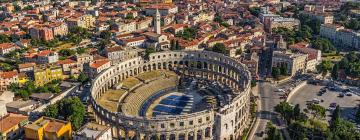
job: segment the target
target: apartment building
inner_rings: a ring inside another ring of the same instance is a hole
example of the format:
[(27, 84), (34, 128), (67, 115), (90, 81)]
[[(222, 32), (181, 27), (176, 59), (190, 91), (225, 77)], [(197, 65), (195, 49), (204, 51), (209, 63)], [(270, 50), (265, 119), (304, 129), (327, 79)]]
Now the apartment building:
[(44, 64), (46, 65), (37, 65), (34, 69), (33, 75), (35, 84), (37, 86), (42, 86), (52, 81), (52, 80), (63, 79), (63, 76), (62, 67), (58, 65), (48, 64)]

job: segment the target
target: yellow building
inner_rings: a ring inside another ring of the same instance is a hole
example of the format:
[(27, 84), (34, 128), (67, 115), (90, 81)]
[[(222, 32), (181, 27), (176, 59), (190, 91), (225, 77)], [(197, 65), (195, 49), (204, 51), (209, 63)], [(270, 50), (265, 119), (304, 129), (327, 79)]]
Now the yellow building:
[(25, 134), (25, 139), (42, 140), (46, 139), (47, 140), (54, 140), (67, 139), (71, 139), (72, 133), (71, 123), (69, 122), (51, 118), (46, 117), (42, 117), (32, 123), (28, 124), (24, 126)]
[(19, 85), (23, 85), (27, 82), (29, 81), (29, 80), (26, 74), (24, 73), (19, 73), (18, 77), (18, 81)]
[(81, 15), (83, 16), (69, 18), (67, 21), (67, 23), (70, 28), (77, 27), (88, 28), (86, 29), (90, 28), (95, 27), (95, 21), (96, 21), (95, 17), (89, 14), (84, 14), (86, 15)]
[(26, 125), (28, 122), (28, 116), (26, 116), (18, 114), (8, 114), (4, 116), (0, 119), (0, 131), (2, 136), (4, 140), (9, 140), (14, 139), (19, 136), (23, 134), (22, 126)]
[(80, 17), (81, 24), (82, 22), (81, 26), (84, 28), (91, 28), (95, 26), (95, 17), (94, 17), (91, 15), (89, 14), (85, 14), (87, 15), (82, 15), (84, 16)]
[(35, 66), (34, 73), (34, 81), (36, 86), (42, 86), (52, 81), (52, 80), (63, 79), (63, 76), (62, 67), (58, 65), (40, 65), (36, 67)]

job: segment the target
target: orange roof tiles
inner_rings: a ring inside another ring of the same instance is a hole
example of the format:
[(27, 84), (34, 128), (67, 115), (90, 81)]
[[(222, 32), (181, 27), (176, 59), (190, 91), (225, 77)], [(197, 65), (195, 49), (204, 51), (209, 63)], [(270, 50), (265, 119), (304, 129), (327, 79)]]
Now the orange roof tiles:
[(28, 117), (23, 115), (17, 114), (10, 114), (6, 116), (5, 116), (0, 119), (0, 132), (4, 132), (17, 125), (23, 121), (25, 121), (29, 118)]
[(18, 64), (19, 69), (31, 67), (36, 66), (36, 63), (25, 63), (21, 64)]
[(8, 49), (16, 46), (15, 45), (14, 43), (3, 43), (1, 44), (0, 45), (0, 50)]
[(48, 132), (58, 132), (65, 124), (61, 122), (50, 120), (50, 121), (46, 127), (45, 126), (45, 131)]
[(17, 71), (11, 71), (7, 72), (2, 72), (0, 73), (0, 77), (1, 77), (5, 79), (9, 79), (14, 77), (18, 75)]
[(40, 52), (36, 55), (39, 56), (46, 56), (53, 52), (53, 51), (48, 50), (44, 50)]
[(173, 4), (152, 4), (154, 5), (147, 6), (146, 9), (157, 9), (164, 10), (168, 10), (172, 8), (173, 8), (177, 7)]
[(56, 63), (60, 65), (66, 64), (69, 64), (76, 63), (76, 61), (70, 59), (66, 59), (64, 60), (60, 60)]
[(90, 65), (91, 68), (95, 68), (96, 69), (110, 62), (109, 60), (100, 60), (96, 61)]

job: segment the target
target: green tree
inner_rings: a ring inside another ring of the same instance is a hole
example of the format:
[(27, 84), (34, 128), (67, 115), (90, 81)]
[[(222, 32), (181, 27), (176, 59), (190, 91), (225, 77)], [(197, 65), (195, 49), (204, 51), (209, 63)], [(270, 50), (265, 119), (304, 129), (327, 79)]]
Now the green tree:
[(74, 50), (68, 49), (63, 49), (59, 51), (59, 54), (62, 56), (67, 57), (75, 55), (76, 52)]
[(53, 118), (57, 118), (58, 116), (59, 111), (58, 108), (58, 104), (51, 104), (53, 105), (49, 105), (46, 109), (45, 107), (44, 114), (45, 116)]
[(212, 51), (215, 52), (225, 54), (227, 54), (227, 51), (225, 45), (222, 43), (217, 43), (212, 47)]
[(355, 114), (355, 119), (356, 123), (360, 124), (360, 106), (358, 106), (357, 111)]
[(102, 31), (100, 34), (100, 36), (101, 38), (106, 40), (110, 40), (111, 36), (111, 32), (109, 31)]
[(73, 129), (77, 130), (82, 124), (84, 120), (85, 114), (86, 112), (85, 107), (82, 103), (78, 97), (72, 97), (68, 98), (65, 98), (61, 100), (55, 104), (48, 106), (45, 110), (45, 116), (56, 118), (58, 118), (58, 119), (62, 117), (66, 120), (71, 122)]
[(177, 37), (180, 37), (186, 40), (192, 40), (196, 38), (197, 36), (197, 32), (198, 32), (197, 28), (193, 27), (189, 28), (185, 28), (183, 32), (181, 33), (176, 34)]
[(145, 58), (149, 58), (149, 55), (156, 52), (154, 48), (147, 48), (145, 51)]
[(276, 67), (273, 67), (272, 70), (272, 77), (277, 79), (280, 75), (281, 73), (280, 69)]
[(29, 10), (33, 10), (34, 8), (30, 5), (25, 6), (22, 10), (27, 10), (25, 11)]
[(177, 50), (181, 50), (181, 48), (178, 41), (176, 41), (175, 46), (176, 51)]
[(249, 12), (253, 15), (257, 17), (259, 16), (260, 12), (260, 7), (251, 7), (250, 9), (249, 7)]
[(281, 75), (287, 75), (288, 73), (287, 67), (286, 66), (282, 66), (281, 68), (280, 66), (280, 71)]
[(337, 63), (336, 62), (332, 69), (331, 74), (331, 76), (334, 80), (338, 79), (338, 76), (339, 64)]
[(267, 137), (266, 136), (265, 140), (283, 140), (282, 134), (280, 132), (271, 122), (268, 122), (266, 127), (266, 131)]
[(293, 109), (293, 118), (296, 120), (300, 120), (302, 115), (301, 111), (300, 106), (299, 104), (296, 104)]
[(88, 76), (84, 73), (83, 72), (79, 74), (77, 81), (82, 83), (83, 84), (84, 84), (90, 80)]
[(132, 13), (130, 13), (126, 15), (125, 19), (134, 19), (134, 17)]
[(4, 34), (0, 34), (0, 43), (6, 43), (10, 42), (9, 36), (8, 36)]
[(77, 55), (78, 54), (81, 54), (85, 53), (86, 49), (82, 47), (78, 47), (76, 50)]
[(307, 138), (307, 133), (309, 133), (309, 129), (305, 126), (303, 122), (296, 121), (296, 122), (289, 124), (288, 128), (289, 132), (290, 135), (293, 140), (306, 140)]
[(360, 19), (352, 19), (347, 23), (346, 22), (345, 27), (356, 31), (356, 30), (360, 30)]
[(318, 65), (316, 66), (317, 70), (321, 73), (322, 73), (322, 76), (325, 77), (330, 70), (331, 70), (333, 65), (332, 62), (328, 61), (323, 61)]
[(280, 102), (279, 104), (274, 107), (276, 108), (274, 108), (276, 112), (280, 113), (281, 117), (282, 116), (289, 124), (293, 118), (293, 107), (287, 102)]
[(326, 109), (320, 105), (314, 104), (308, 107), (308, 109), (312, 111), (313, 116), (316, 118), (324, 118), (326, 114), (324, 113), (326, 113)]
[(316, 38), (315, 40), (311, 42), (312, 47), (316, 49), (321, 50), (323, 52), (328, 53), (332, 51), (335, 51), (336, 50), (332, 43), (327, 39), (323, 38)]

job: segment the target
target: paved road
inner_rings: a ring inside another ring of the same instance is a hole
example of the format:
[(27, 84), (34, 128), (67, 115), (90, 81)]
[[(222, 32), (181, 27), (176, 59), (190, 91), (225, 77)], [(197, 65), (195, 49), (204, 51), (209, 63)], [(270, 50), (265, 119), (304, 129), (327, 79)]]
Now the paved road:
[(255, 140), (261, 140), (265, 138), (264, 134), (261, 138), (260, 133), (262, 132), (266, 133), (265, 132), (267, 122), (271, 121), (274, 124), (283, 131), (285, 131), (284, 126), (285, 125), (279, 125), (282, 124), (277, 113), (274, 112), (274, 108), (278, 103), (282, 101), (277, 94), (277, 93), (273, 92), (277, 89), (273, 84), (266, 82), (259, 82), (259, 91), (261, 103), (261, 109), (258, 113), (257, 116), (259, 120), (258, 126), (254, 126), (256, 130), (254, 136), (249, 136), (250, 139)]

